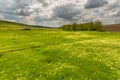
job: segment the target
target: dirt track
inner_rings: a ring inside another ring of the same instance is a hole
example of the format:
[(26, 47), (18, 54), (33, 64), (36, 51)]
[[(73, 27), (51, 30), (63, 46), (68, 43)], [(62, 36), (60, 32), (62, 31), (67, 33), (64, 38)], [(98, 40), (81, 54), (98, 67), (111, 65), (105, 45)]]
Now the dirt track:
[(120, 24), (113, 24), (111, 25), (106, 25), (104, 26), (104, 30), (112, 32), (120, 32)]

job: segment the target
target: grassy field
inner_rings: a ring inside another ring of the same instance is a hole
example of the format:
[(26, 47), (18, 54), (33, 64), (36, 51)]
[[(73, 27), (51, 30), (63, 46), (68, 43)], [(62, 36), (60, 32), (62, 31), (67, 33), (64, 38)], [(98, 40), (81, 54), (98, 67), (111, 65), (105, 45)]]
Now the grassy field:
[(29, 30), (13, 29), (1, 29), (0, 32), (0, 80), (120, 80), (120, 33), (100, 32), (95, 32), (86, 31), (88, 32), (82, 31), (78, 32), (70, 31), (65, 31), (49, 29), (35, 29)]

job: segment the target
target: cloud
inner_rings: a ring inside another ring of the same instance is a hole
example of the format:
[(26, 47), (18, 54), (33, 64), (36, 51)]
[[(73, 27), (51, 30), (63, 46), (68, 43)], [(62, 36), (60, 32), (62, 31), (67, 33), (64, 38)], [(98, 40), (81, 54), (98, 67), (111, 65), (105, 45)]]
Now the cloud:
[(120, 0), (23, 0), (0, 0), (0, 14), (1, 18), (0, 19), (6, 20), (10, 20), (14, 21), (19, 22), (30, 24), (44, 25), (47, 26), (57, 26), (61, 25), (75, 22), (80, 23), (97, 20), (101, 20), (104, 24), (113, 23), (118, 23), (120, 20)]
[(120, 7), (119, 9), (120, 5), (120, 1), (118, 0), (111, 0), (108, 5), (109, 6), (107, 6), (103, 9), (107, 12), (107, 16), (108, 14), (111, 18), (111, 16), (115, 17), (119, 17), (120, 15)]
[(24, 16), (28, 16), (32, 14), (33, 12), (32, 8), (30, 6), (32, 5), (32, 1), (34, 0), (27, 0), (23, 1), (19, 0), (14, 0), (13, 6), (10, 7), (11, 10), (14, 10), (14, 13), (17, 15)]
[[(46, 0), (26, 0), (24, 1), (20, 0), (4, 0), (6, 1), (1, 1), (0, 5), (1, 4), (3, 4), (5, 5), (0, 6), (1, 7), (3, 8), (0, 8), (1, 9), (1, 13), (9, 14), (13, 15), (24, 16), (29, 16), (33, 14), (35, 12), (37, 12), (35, 11), (39, 8), (40, 9), (43, 5), (43, 7), (47, 7), (48, 6), (47, 2), (44, 1)], [(10, 2), (8, 6), (3, 6), (6, 5), (7, 5), (9, 1), (11, 1), (11, 4)], [(34, 6), (32, 5), (37, 5), (38, 7), (37, 8)]]
[(62, 18), (62, 19), (71, 20), (73, 19), (73, 17), (79, 14), (80, 14), (80, 9), (78, 8), (77, 7), (75, 4), (65, 4), (67, 5), (62, 5), (58, 6), (53, 9), (53, 17)]
[(19, 0), (4, 0), (6, 1), (1, 1), (0, 4), (0, 13), (12, 15), (26, 16), (29, 16), (32, 12), (31, 8), (30, 7), (31, 3), (32, 5), (31, 0), (27, 0), (23, 1)]
[(88, 0), (86, 4), (85, 5), (86, 10), (87, 9), (96, 8), (102, 7), (106, 4), (108, 4), (108, 2), (104, 0)]
[(43, 7), (47, 7), (48, 6), (48, 2), (47, 4), (46, 0), (37, 0), (38, 2), (42, 4)]
[(0, 14), (0, 19), (4, 19), (5, 18), (1, 15)]

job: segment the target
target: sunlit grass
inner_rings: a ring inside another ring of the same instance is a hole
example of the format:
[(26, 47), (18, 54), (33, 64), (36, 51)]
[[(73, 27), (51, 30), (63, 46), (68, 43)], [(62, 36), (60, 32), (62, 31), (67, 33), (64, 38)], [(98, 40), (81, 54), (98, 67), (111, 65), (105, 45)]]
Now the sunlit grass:
[(45, 29), (33, 29), (29, 31), (25, 30), (18, 29), (10, 30), (4, 29), (6, 30), (0, 30), (0, 80), (119, 80), (120, 78), (120, 33), (99, 32), (93, 32), (87, 31), (89, 32), (81, 31), (76, 31), (78, 32), (70, 31), (53, 30)]

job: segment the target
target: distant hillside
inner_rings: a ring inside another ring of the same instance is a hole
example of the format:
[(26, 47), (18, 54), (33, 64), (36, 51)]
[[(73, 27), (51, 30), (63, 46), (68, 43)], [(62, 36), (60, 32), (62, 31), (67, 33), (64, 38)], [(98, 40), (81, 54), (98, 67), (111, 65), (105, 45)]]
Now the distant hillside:
[[(18, 29), (31, 28), (56, 28), (54, 27), (40, 26), (34, 25), (30, 25), (19, 23), (7, 21), (0, 20), (0, 29)], [(120, 32), (120, 24), (112, 24), (110, 25), (104, 25), (104, 29), (105, 31), (116, 32)]]
[(120, 32), (120, 24), (113, 24), (109, 25), (104, 25), (104, 30), (112, 32)]
[(54, 27), (43, 26), (33, 25), (29, 25), (35, 28), (56, 28)]
[(44, 26), (30, 25), (19, 23), (13, 22), (0, 20), (0, 29), (16, 29), (21, 28), (19, 29), (26, 28), (53, 28), (51, 27)]
[(19, 23), (7, 21), (0, 20), (0, 29), (9, 29), (13, 28), (11, 29), (16, 28), (14, 29), (21, 28), (26, 28), (31, 26), (28, 25)]

